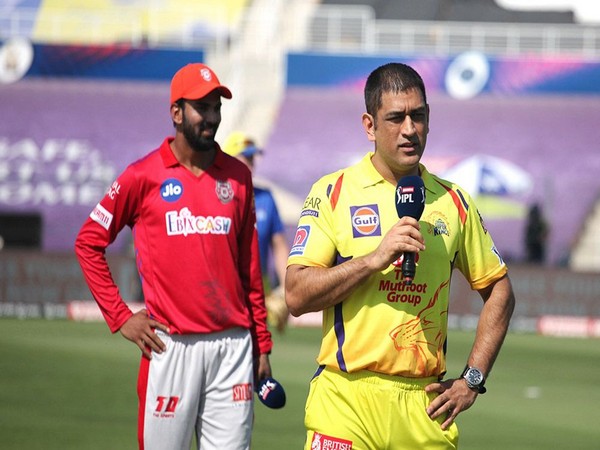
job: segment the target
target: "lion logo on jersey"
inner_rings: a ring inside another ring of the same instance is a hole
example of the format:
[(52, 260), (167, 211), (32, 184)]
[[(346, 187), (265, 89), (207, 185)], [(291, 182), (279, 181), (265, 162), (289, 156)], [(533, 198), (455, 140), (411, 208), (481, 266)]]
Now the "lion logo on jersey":
[(426, 307), (419, 312), (414, 318), (394, 328), (389, 335), (393, 341), (396, 349), (399, 353), (400, 357), (404, 355), (411, 360), (415, 360), (415, 373), (418, 375), (429, 373), (440, 367), (427, 367), (428, 355), (432, 354), (437, 356), (438, 365), (442, 359), (440, 357), (443, 353), (443, 345), (446, 338), (439, 325), (440, 321), (445, 320), (432, 316), (435, 314), (443, 315), (447, 313), (446, 309), (440, 311), (434, 307), (439, 299), (439, 295), (442, 289), (449, 285), (449, 281), (445, 281), (438, 288)]

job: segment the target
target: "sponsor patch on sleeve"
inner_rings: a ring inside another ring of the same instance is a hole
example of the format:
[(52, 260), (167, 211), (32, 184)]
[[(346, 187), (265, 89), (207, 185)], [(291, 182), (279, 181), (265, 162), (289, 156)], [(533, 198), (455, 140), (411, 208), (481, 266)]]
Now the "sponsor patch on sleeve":
[(90, 218), (97, 223), (101, 225), (104, 229), (108, 230), (112, 222), (113, 218), (113, 214), (107, 211), (99, 202), (90, 214)]
[(311, 216), (317, 218), (319, 217), (319, 211), (310, 209), (306, 210), (303, 210), (300, 217), (309, 216)]
[(310, 234), (310, 225), (300, 225), (297, 229), (289, 255), (292, 256), (303, 255), (305, 250), (306, 245)]

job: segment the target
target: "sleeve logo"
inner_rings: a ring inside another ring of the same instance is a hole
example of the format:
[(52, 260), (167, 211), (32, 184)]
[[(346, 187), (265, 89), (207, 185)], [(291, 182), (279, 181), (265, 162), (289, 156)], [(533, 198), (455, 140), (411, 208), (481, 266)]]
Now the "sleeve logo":
[(107, 193), (108, 197), (112, 200), (114, 200), (117, 195), (119, 194), (121, 187), (118, 181), (114, 181), (111, 186), (108, 190)]
[(100, 225), (105, 229), (108, 230), (112, 222), (113, 218), (113, 214), (106, 210), (99, 202), (94, 209), (90, 214), (90, 218), (94, 221)]
[(300, 225), (297, 229), (290, 252), (290, 256), (300, 255), (304, 254), (305, 249), (310, 233), (310, 225)]

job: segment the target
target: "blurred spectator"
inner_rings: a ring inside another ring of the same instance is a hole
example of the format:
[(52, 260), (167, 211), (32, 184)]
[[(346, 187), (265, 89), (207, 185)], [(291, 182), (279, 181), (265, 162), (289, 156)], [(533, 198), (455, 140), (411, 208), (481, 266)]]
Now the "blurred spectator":
[[(257, 225), (261, 265), (265, 289), (269, 324), (277, 328), (280, 333), (285, 329), (289, 315), (285, 301), (283, 291), (289, 248), (285, 234), (285, 229), (280, 217), (274, 198), (270, 190), (260, 185), (255, 180), (254, 187)], [(256, 157), (263, 154), (263, 150), (257, 147), (254, 140), (241, 131), (235, 131), (228, 136), (222, 150), (243, 162), (252, 172), (255, 165)], [(270, 273), (273, 269), (275, 273), (273, 278)]]
[(547, 223), (543, 215), (540, 205), (536, 203), (530, 207), (526, 226), (525, 237), (526, 260), (531, 263), (540, 264), (544, 264), (546, 257), (546, 246), (549, 228)]

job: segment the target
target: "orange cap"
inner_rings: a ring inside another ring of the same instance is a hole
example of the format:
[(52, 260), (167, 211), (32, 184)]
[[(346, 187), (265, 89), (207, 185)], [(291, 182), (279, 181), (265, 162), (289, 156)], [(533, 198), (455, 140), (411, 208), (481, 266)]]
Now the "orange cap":
[(215, 73), (206, 65), (199, 63), (193, 63), (185, 66), (178, 70), (173, 77), (171, 83), (171, 104), (182, 98), (192, 100), (196, 100), (204, 97), (214, 90), (218, 88), (220, 95), (228, 99), (232, 99), (232, 92), (225, 86), (221, 85)]

